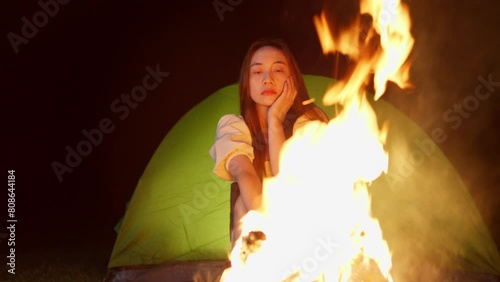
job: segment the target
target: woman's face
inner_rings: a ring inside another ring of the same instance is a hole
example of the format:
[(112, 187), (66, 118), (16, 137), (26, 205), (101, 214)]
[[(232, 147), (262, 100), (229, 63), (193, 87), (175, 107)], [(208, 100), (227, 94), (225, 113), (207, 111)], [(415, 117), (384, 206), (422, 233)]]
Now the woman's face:
[(249, 76), (249, 80), (250, 94), (253, 101), (258, 105), (270, 107), (281, 93), (283, 89), (284, 83), (290, 75), (290, 66), (284, 54), (277, 48), (269, 46), (265, 46), (257, 50), (252, 57), (250, 65)]

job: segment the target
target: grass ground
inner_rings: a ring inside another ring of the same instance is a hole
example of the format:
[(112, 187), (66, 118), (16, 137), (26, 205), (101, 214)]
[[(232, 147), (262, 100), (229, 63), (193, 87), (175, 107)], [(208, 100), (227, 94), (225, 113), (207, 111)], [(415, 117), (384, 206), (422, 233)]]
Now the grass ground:
[(110, 246), (104, 247), (80, 248), (65, 247), (61, 246), (59, 247), (46, 250), (42, 249), (16, 254), (16, 264), (15, 275), (8, 273), (8, 266), (3, 264), (0, 268), (0, 281), (33, 282), (95, 282), (102, 281), (106, 272), (106, 267), (110, 253)]

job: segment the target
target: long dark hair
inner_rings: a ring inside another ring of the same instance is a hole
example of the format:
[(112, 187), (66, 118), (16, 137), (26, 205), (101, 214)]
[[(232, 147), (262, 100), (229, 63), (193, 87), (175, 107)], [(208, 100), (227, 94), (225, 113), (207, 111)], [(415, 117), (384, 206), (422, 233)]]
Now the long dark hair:
[(263, 47), (270, 46), (279, 50), (283, 53), (287, 60), (289, 65), (290, 73), (294, 80), (298, 93), (296, 98), (287, 114), (283, 125), (285, 130), (286, 138), (290, 137), (293, 125), (298, 117), (305, 114), (309, 119), (327, 122), (328, 118), (324, 112), (313, 103), (305, 105), (302, 102), (310, 99), (301, 73), (297, 63), (293, 55), (284, 41), (280, 39), (259, 39), (250, 46), (243, 61), (240, 73), (239, 84), (240, 106), (240, 112), (251, 133), (253, 149), (255, 157), (253, 163), (257, 173), (262, 179), (264, 174), (265, 168), (264, 164), (265, 162), (267, 145), (258, 119), (256, 104), (252, 99), (250, 93), (249, 77), (251, 60), (256, 51)]

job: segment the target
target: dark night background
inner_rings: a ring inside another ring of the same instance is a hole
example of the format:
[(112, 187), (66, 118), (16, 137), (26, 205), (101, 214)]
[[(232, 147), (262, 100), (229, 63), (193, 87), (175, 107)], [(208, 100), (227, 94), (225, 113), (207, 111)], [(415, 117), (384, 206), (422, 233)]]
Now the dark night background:
[[(322, 1), (284, 1), (244, 0), (230, 12), (225, 12), (222, 22), (210, 0), (188, 1), (73, 1), (59, 7), (58, 13), (47, 22), (27, 44), (20, 44), (16, 55), (7, 37), (9, 31), (21, 35), (22, 17), (32, 20), (33, 14), (42, 9), (36, 1), (8, 2), (3, 4), (1, 54), (2, 97), (7, 126), (2, 135), (4, 147), (3, 170), (16, 169), (17, 256), (21, 259), (23, 252), (39, 252), (42, 261), (44, 251), (53, 248), (64, 248), (71, 252), (91, 249), (104, 254), (97, 263), (104, 269), (115, 238), (113, 227), (123, 214), (137, 182), (157, 146), (172, 127), (189, 109), (220, 88), (237, 81), (240, 64), (249, 44), (259, 37), (272, 36), (285, 38), (296, 57), (304, 74), (334, 76), (335, 56), (323, 56), (312, 20), (321, 11)], [(500, 242), (499, 221), (500, 145), (500, 86), (455, 130), (443, 118), (443, 113), (473, 93), (478, 83), (477, 77), (492, 75), (494, 81), (500, 81), (500, 39), (499, 0), (469, 1), (442, 1), (421, 0), (409, 2), (416, 42), (412, 56), (414, 60), (411, 74), (416, 90), (411, 94), (403, 94), (391, 87), (385, 98), (429, 132), (436, 127), (444, 128), (450, 138), (440, 146), (466, 183), (498, 246)], [(64, 164), (67, 144), (73, 148), (84, 138), (81, 131), (97, 128), (102, 118), (110, 118), (116, 127), (71, 173), (65, 173), (60, 184), (51, 166), (53, 160)], [(148, 65), (154, 67), (171, 74), (122, 120), (110, 108), (111, 102), (141, 83)], [(337, 76), (341, 76), (349, 63), (341, 56)], [(336, 11), (348, 11), (347, 1), (336, 1)], [(349, 18), (349, 14), (339, 12), (337, 16)], [(0, 218), (6, 218), (6, 205)], [(7, 199), (5, 189), (0, 199)], [(2, 239), (2, 250), (6, 247)]]

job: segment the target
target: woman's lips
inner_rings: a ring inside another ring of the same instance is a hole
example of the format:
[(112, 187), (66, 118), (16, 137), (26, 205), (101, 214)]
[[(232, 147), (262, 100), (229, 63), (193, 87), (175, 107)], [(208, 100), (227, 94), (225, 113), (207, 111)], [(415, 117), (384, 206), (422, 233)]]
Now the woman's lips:
[(275, 95), (277, 92), (275, 90), (269, 89), (268, 90), (264, 90), (264, 91), (260, 93), (263, 95)]

